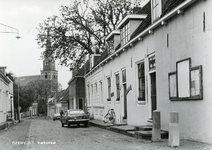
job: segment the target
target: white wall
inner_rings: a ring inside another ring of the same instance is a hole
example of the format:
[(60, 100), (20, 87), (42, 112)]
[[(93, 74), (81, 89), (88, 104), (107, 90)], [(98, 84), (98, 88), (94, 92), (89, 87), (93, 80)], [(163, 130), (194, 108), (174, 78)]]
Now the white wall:
[[(95, 119), (102, 120), (103, 118), (104, 112), (103, 114), (104, 107), (103, 103), (105, 100), (102, 95), (104, 93), (101, 90), (101, 85), (100, 83), (101, 81), (103, 85), (103, 83), (102, 70), (101, 66), (100, 68), (96, 70), (96, 71), (91, 74), (86, 76), (85, 81), (86, 96), (87, 106), (88, 111), (92, 117), (93, 115)], [(89, 91), (88, 88), (88, 84), (89, 86)], [(93, 85), (93, 89), (92, 91), (92, 87)], [(97, 85), (97, 90), (96, 88)], [(102, 88), (103, 86), (102, 84)], [(90, 100), (90, 104), (89, 102)]]
[[(162, 27), (154, 32), (154, 39), (157, 39), (157, 42), (152, 42), (153, 46), (151, 48), (155, 49), (156, 53), (157, 79), (157, 90), (158, 108), (161, 112), (162, 124), (162, 129), (168, 130), (169, 120), (169, 114), (171, 111), (175, 111), (179, 112), (179, 118), (180, 132), (181, 138), (186, 139), (195, 140), (203, 142), (212, 142), (212, 132), (211, 128), (212, 124), (212, 94), (211, 90), (212, 82), (211, 78), (212, 74), (212, 70), (210, 69), (212, 64), (212, 55), (211, 51), (212, 45), (212, 30), (211, 32), (212, 24), (211, 20), (212, 16), (212, 1), (200, 1), (193, 5), (191, 9), (185, 10), (184, 15), (180, 15), (176, 18), (169, 22), (167, 26)], [(186, 100), (182, 101), (169, 101), (169, 92), (168, 73), (171, 72), (176, 71), (176, 62), (186, 58), (191, 58), (191, 67), (202, 65), (203, 69), (203, 100), (190, 101)], [(203, 32), (203, 11), (206, 15), (206, 30), (207, 31)], [(169, 46), (167, 49), (167, 32), (169, 35)]]
[(7, 111), (10, 111), (10, 107), (9, 92), (9, 84), (5, 83), (5, 81), (0, 78), (0, 122), (2, 122), (6, 121)]

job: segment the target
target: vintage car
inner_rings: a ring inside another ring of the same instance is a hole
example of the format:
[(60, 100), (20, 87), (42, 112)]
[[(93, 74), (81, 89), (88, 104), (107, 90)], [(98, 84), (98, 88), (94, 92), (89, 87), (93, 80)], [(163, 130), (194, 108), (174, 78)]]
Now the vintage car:
[(79, 126), (80, 124), (84, 124), (85, 128), (88, 124), (89, 120), (89, 114), (86, 114), (83, 110), (79, 109), (69, 109), (71, 110), (67, 110), (65, 114), (61, 117), (61, 124), (63, 128), (65, 124), (66, 124), (69, 128), (71, 124), (75, 124)]
[(60, 120), (60, 114), (59, 113), (55, 113), (53, 116), (53, 121), (58, 120)]

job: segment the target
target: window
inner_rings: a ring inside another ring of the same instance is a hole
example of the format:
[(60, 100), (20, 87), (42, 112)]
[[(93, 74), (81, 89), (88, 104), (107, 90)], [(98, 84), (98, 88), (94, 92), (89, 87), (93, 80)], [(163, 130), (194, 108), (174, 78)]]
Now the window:
[(88, 84), (87, 87), (87, 91), (88, 95), (87, 99), (88, 101), (88, 105), (90, 105), (91, 104), (90, 99), (91, 99), (90, 96), (90, 88)]
[(47, 75), (48, 75), (46, 71), (45, 74), (45, 79), (49, 78), (48, 77)]
[(96, 94), (98, 91), (98, 87), (96, 82), (95, 84)]
[(111, 78), (109, 77), (107, 78), (108, 86), (108, 99), (106, 100), (111, 101)]
[(153, 56), (149, 58), (149, 70), (155, 70), (156, 69), (155, 56)]
[(116, 100), (119, 101), (120, 99), (120, 87), (119, 74), (117, 74), (115, 75), (116, 81), (116, 93), (117, 97)]
[(159, 17), (160, 19), (161, 11), (161, 0), (152, 0), (152, 17), (153, 21), (152, 19), (153, 22), (157, 20)]
[(128, 22), (121, 30), (121, 45), (123, 45), (127, 43), (130, 39), (130, 23)]
[(126, 83), (126, 70), (122, 70), (122, 82), (123, 84)]
[(114, 49), (114, 39), (110, 39), (112, 40), (108, 41), (108, 45), (109, 53), (113, 53)]
[(99, 81), (100, 87), (100, 99), (101, 101), (100, 102), (102, 106), (103, 102), (103, 98), (102, 93), (103, 95), (103, 91), (102, 87), (103, 89), (102, 85), (102, 81)]
[(91, 85), (91, 97), (90, 101), (92, 101), (94, 97), (93, 94), (93, 85)]
[(99, 104), (98, 91), (98, 87), (96, 82), (95, 85), (95, 101), (96, 105)]
[(51, 79), (51, 73), (48, 73), (48, 78)]
[(138, 69), (138, 100), (140, 101), (144, 101), (145, 99), (145, 71), (144, 62), (142, 62), (137, 65)]
[(100, 85), (100, 91), (102, 92), (103, 91), (102, 88), (102, 81), (99, 81)]

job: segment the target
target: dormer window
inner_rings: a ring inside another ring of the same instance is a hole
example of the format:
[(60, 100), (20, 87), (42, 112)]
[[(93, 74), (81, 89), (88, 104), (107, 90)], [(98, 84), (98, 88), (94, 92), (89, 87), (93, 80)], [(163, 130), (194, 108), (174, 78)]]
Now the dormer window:
[(127, 43), (129, 41), (130, 37), (130, 23), (128, 22), (121, 30), (121, 45), (123, 45)]
[(153, 22), (160, 18), (162, 10), (161, 12), (161, 0), (151, 0), (151, 4), (152, 10), (151, 9), (152, 13), (152, 22)]
[(110, 55), (111, 54), (115, 51), (115, 50), (118, 45), (119, 45), (120, 41), (120, 31), (116, 30), (112, 31), (106, 38), (108, 51)]
[(113, 53), (114, 49), (114, 39), (110, 39), (112, 40), (108, 41), (108, 47), (109, 53)]
[(121, 46), (122, 46), (129, 42), (131, 35), (139, 25), (147, 16), (146, 14), (131, 14), (127, 15), (124, 19), (119, 22), (121, 23), (118, 23), (117, 28), (120, 29), (120, 36)]

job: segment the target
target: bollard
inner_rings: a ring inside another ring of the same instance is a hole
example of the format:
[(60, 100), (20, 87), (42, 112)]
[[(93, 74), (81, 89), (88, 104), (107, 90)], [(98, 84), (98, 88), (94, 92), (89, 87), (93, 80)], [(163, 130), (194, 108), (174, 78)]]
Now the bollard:
[(161, 122), (160, 118), (161, 120), (160, 111), (155, 110), (154, 112), (153, 110), (153, 117), (152, 132), (152, 141), (160, 141), (161, 139)]
[(180, 146), (180, 142), (179, 131), (179, 116), (178, 112), (170, 112), (170, 116), (169, 131), (169, 135), (168, 146), (175, 147)]

